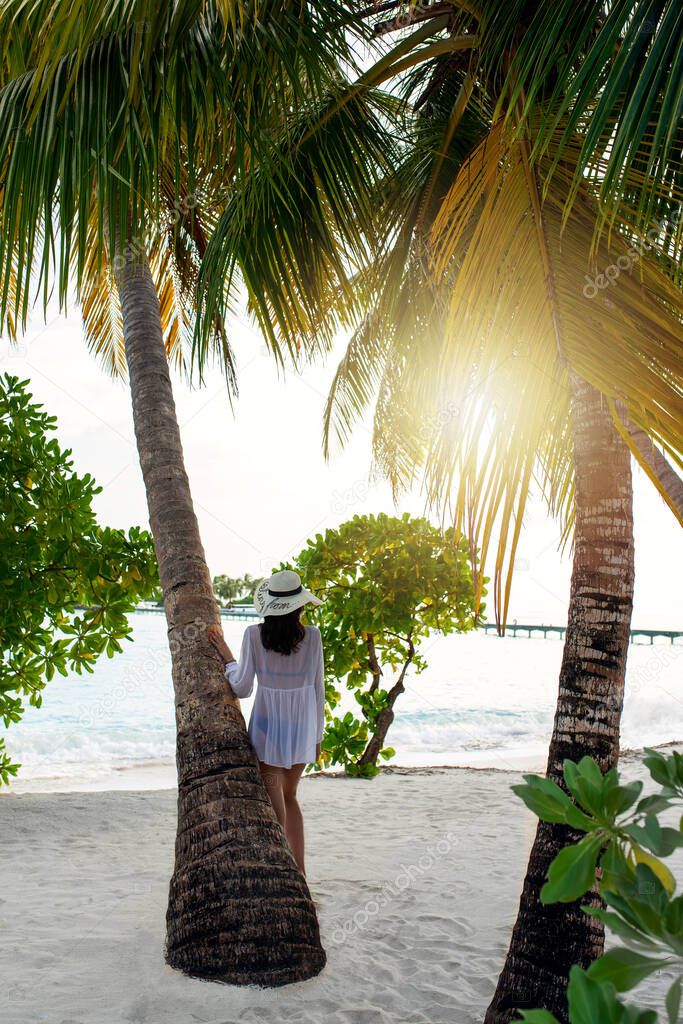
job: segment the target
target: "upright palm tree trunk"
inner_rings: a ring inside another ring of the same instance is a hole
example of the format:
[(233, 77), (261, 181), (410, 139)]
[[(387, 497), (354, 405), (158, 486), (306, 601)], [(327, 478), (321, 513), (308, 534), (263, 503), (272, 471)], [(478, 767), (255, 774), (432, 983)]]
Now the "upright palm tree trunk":
[(159, 303), (146, 259), (133, 256), (115, 260), (136, 435), (164, 598), (172, 660), (177, 729), (178, 817), (174, 873), (171, 881), (167, 917), (166, 962), (191, 975), (239, 984), (281, 985), (316, 975), (325, 964), (314, 907), (306, 884), (291, 855), (262, 783), (237, 702), (230, 698), (221, 663), (207, 639), (207, 631), (220, 621), (195, 517), (183, 457), (161, 325)]
[[(619, 731), (632, 605), (634, 574), (632, 491), (629, 451), (615, 428), (599, 393), (578, 377), (572, 377), (572, 424), (575, 468), (576, 516), (573, 566), (567, 631), (559, 682), (559, 693), (546, 775), (563, 786), (562, 769), (564, 760), (592, 756), (604, 771), (618, 763)], [(581, 912), (580, 903), (541, 905), (539, 896), (549, 865), (561, 848), (578, 837), (564, 826), (539, 822), (531, 854), (507, 958), (484, 1024), (503, 1024), (514, 1018), (516, 1008), (545, 1008), (567, 1022), (566, 988), (569, 969), (574, 963), (585, 967), (603, 951), (604, 934), (600, 923)]]

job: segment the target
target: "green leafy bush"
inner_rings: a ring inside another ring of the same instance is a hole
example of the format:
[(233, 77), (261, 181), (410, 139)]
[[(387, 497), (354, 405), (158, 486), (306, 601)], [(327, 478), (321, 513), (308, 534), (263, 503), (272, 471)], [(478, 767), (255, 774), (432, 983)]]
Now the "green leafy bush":
[[(92, 671), (96, 659), (105, 652), (109, 658), (122, 649), (120, 641), (131, 633), (126, 618), (139, 600), (152, 596), (158, 580), (151, 534), (133, 527), (128, 533), (98, 526), (91, 505), (100, 489), (88, 474), (80, 477), (74, 472), (69, 450), (63, 450), (51, 435), (57, 421), (32, 401), (24, 383), (8, 375), (0, 377), (0, 715), (6, 728), (21, 718), (26, 697), (31, 706), (40, 707), (44, 686), (57, 673)], [(6, 784), (19, 768), (5, 751), (5, 739), (0, 737), (0, 781)]]
[[(585, 971), (576, 966), (571, 970), (568, 988), (569, 1015), (572, 1024), (657, 1024), (658, 1012), (623, 1003), (619, 997), (656, 972), (667, 969), (676, 975), (666, 994), (665, 1007), (669, 1024), (679, 1021), (683, 973), (683, 896), (676, 896), (676, 880), (663, 860), (683, 845), (683, 818), (679, 829), (662, 825), (658, 814), (683, 801), (683, 758), (677, 751), (668, 757), (652, 749), (643, 760), (659, 790), (642, 798), (643, 783), (637, 780), (623, 785), (615, 768), (603, 775), (594, 761), (586, 757), (577, 764), (565, 761), (564, 778), (568, 793), (548, 779), (527, 775), (524, 784), (512, 787), (534, 813), (546, 821), (566, 824), (586, 834), (580, 841), (562, 850), (550, 866), (547, 883), (541, 891), (542, 902), (574, 901), (596, 885), (605, 907), (582, 907), (585, 912), (599, 918), (623, 944), (609, 950)], [(520, 1019), (528, 1024), (557, 1024), (555, 1017), (546, 1010), (525, 1011)]]
[[(422, 518), (380, 516), (359, 516), (309, 541), (293, 566), (325, 603), (311, 611), (311, 620), (321, 629), (326, 663), (327, 723), (322, 745), (322, 762), (326, 765), (343, 765), (348, 774), (367, 777), (378, 774), (377, 761), (390, 759), (395, 753), (384, 741), (394, 716), (393, 706), (404, 687), (405, 674), (411, 665), (418, 674), (427, 667), (419, 645), (433, 631), (444, 633), (471, 630), (476, 624), (469, 543), (450, 529), (444, 533)], [(351, 690), (360, 709), (360, 717), (348, 711), (342, 717), (333, 714), (342, 696), (335, 683)]]

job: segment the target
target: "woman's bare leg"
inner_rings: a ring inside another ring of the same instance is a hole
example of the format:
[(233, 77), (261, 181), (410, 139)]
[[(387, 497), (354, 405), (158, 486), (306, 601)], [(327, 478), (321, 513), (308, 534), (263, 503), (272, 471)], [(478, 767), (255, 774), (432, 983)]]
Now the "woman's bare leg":
[(305, 765), (301, 764), (295, 764), (291, 768), (283, 770), (283, 791), (285, 810), (285, 829), (288, 842), (301, 873), (305, 875), (304, 853), (304, 827), (302, 811), (297, 799), (297, 786)]
[(262, 778), (277, 817), (285, 832), (286, 838), (299, 869), (305, 876), (304, 857), (304, 830), (302, 813), (296, 795), (297, 785), (305, 765), (297, 764), (288, 769), (269, 765), (263, 762), (258, 762)]

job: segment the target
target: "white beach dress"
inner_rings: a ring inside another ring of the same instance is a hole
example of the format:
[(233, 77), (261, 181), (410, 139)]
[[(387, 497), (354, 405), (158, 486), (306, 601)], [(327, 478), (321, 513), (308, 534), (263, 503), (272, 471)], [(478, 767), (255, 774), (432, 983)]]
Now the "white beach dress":
[(325, 702), (323, 655), (320, 631), (315, 627), (305, 626), (305, 638), (289, 656), (265, 649), (261, 641), (259, 624), (248, 626), (244, 634), (239, 661), (227, 663), (224, 674), (236, 696), (247, 697), (252, 693), (255, 676), (258, 684), (248, 728), (249, 737), (260, 761), (273, 766), (288, 768), (295, 764), (315, 762), (316, 744), (322, 740)]

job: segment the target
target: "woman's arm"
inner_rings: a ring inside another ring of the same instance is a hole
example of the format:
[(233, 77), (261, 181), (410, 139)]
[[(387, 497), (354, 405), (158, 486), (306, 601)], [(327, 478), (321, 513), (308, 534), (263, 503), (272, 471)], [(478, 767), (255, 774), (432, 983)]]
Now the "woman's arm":
[(209, 638), (214, 647), (218, 650), (226, 663), (225, 675), (235, 696), (240, 697), (248, 697), (252, 692), (255, 673), (255, 667), (250, 637), (249, 627), (244, 634), (239, 662), (237, 662), (219, 630), (210, 630)]

